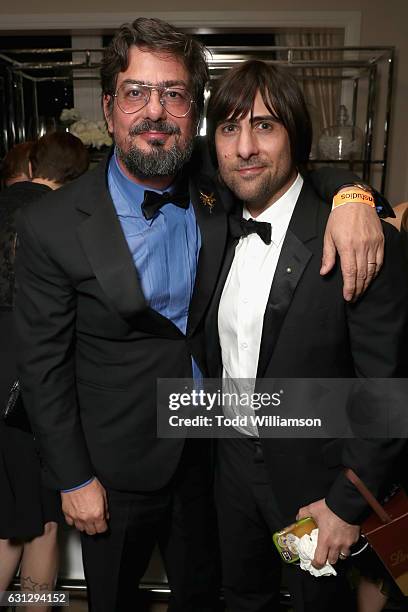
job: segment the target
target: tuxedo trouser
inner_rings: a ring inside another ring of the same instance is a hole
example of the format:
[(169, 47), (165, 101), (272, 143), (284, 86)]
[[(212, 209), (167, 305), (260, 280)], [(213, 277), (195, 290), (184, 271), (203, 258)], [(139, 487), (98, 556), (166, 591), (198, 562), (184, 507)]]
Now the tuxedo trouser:
[(170, 483), (161, 490), (150, 492), (123, 492), (107, 489), (109, 512), (109, 528), (107, 532), (90, 536), (82, 533), (82, 551), (90, 612), (138, 612), (145, 609), (142, 596), (137, 588), (146, 570), (155, 545), (159, 547), (166, 571), (171, 592), (168, 610), (172, 612), (215, 612), (219, 605), (220, 570), (215, 511), (213, 497), (213, 484), (210, 473), (209, 454), (202, 452), (202, 443), (209, 444), (209, 440), (191, 440), (186, 442), (179, 465)]
[[(286, 491), (273, 491), (265, 466), (260, 441), (238, 438), (218, 440), (216, 478), (216, 500), (220, 539), (224, 596), (229, 612), (276, 612), (280, 609), (279, 600), (282, 570), (285, 585), (290, 592), (293, 609), (298, 612), (354, 612), (354, 599), (346, 575), (347, 562), (336, 563), (337, 577), (327, 576), (315, 578), (298, 566), (283, 564), (272, 541), (272, 534), (285, 526), (279, 510), (278, 500)], [(297, 485), (292, 481), (288, 487)]]

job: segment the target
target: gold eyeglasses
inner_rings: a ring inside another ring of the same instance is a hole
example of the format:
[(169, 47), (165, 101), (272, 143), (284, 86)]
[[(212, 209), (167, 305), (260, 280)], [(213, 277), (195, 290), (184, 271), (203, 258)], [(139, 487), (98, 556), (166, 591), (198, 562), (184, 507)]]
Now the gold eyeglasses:
[(131, 114), (140, 110), (148, 104), (153, 90), (158, 92), (160, 103), (170, 115), (179, 118), (185, 117), (189, 112), (194, 101), (191, 95), (184, 87), (180, 86), (163, 87), (159, 86), (131, 83), (123, 83), (112, 96), (116, 98), (119, 107), (125, 114)]

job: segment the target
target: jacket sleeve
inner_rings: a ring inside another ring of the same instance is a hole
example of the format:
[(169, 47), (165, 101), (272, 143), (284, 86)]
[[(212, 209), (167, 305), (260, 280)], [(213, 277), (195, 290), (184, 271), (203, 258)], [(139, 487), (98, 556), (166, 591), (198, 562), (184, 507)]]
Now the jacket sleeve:
[(47, 472), (48, 478), (56, 489), (70, 489), (94, 476), (81, 425), (75, 382), (75, 333), (76, 299), (75, 289), (71, 280), (47, 251), (34, 229), (34, 224), (30, 222), (30, 207), (19, 212), (17, 222), (19, 241), (16, 265), (17, 292), (15, 314), (18, 342), (18, 368), (23, 400), (33, 428)]
[(332, 207), (332, 200), (335, 192), (345, 184), (357, 182), (362, 182), (361, 178), (350, 171), (345, 169), (328, 167), (328, 166), (309, 171), (305, 176), (306, 179), (310, 181), (314, 189), (322, 200), (325, 201), (328, 206)]
[[(384, 264), (378, 276), (357, 303), (346, 305), (350, 344), (357, 377), (372, 379), (367, 385), (368, 393), (353, 400), (353, 409), (363, 414), (373, 422), (381, 423), (387, 428), (389, 411), (394, 411), (394, 417), (399, 418), (401, 423), (406, 422), (403, 414), (404, 402), (398, 401), (398, 393), (392, 398), (393, 393), (384, 392), (387, 388), (393, 390), (397, 389), (390, 380), (388, 388), (382, 385), (374, 379), (402, 377), (407, 377), (405, 361), (408, 297), (408, 270), (404, 259), (400, 237), (397, 230), (385, 222), (383, 226), (386, 241)], [(357, 438), (345, 440), (342, 457), (343, 466), (352, 468), (376, 497), (381, 497), (383, 487), (392, 470), (394, 464), (406, 442), (405, 438), (391, 438), (395, 433), (383, 438)], [(342, 472), (333, 484), (326, 498), (327, 505), (344, 520), (357, 525), (361, 521), (368, 509), (365, 501)]]

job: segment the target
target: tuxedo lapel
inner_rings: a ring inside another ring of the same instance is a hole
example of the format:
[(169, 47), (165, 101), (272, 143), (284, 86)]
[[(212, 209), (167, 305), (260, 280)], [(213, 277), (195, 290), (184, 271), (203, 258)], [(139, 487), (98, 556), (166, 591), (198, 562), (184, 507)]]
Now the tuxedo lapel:
[(182, 332), (169, 320), (153, 310), (147, 304), (140, 283), (133, 259), (129, 249), (108, 190), (107, 181), (107, 169), (108, 159), (94, 170), (88, 193), (84, 193), (83, 200), (76, 205), (77, 209), (86, 214), (87, 218), (78, 226), (78, 233), (79, 239), (97, 280), (108, 299), (122, 317), (138, 328), (156, 335), (162, 334), (167, 337), (179, 337)]
[(89, 216), (78, 226), (79, 239), (96, 277), (103, 290), (122, 317), (129, 319), (136, 313), (146, 309), (147, 305), (141, 289), (134, 263), (128, 247), (107, 187), (107, 169), (108, 159), (93, 171), (94, 176), (90, 188), (89, 193), (85, 193), (82, 201), (77, 204), (77, 208)]
[(235, 250), (238, 240), (230, 238), (227, 245), (225, 257), (215, 291), (210, 305), (206, 322), (206, 339), (209, 375), (213, 378), (221, 376), (222, 366), (222, 361), (218, 330), (218, 315), (219, 305), (224, 286), (228, 276), (235, 254)]
[(214, 181), (207, 176), (199, 176), (190, 179), (190, 194), (201, 236), (201, 246), (194, 289), (189, 311), (187, 330), (187, 335), (191, 335), (201, 320), (213, 294), (221, 267), (226, 246), (228, 232), (227, 219), (220, 196), (215, 187)]
[(257, 374), (257, 378), (262, 378), (272, 357), (285, 318), (299, 282), (313, 254), (311, 250), (305, 244), (317, 235), (317, 207), (314, 200), (316, 196), (310, 186), (305, 182), (301, 191), (285, 237), (272, 284), (264, 316)]
[(307, 265), (312, 254), (292, 231), (288, 229), (284, 242), (274, 277), (264, 316), (257, 374), (257, 378), (262, 378), (274, 351), (282, 325), (299, 281)]

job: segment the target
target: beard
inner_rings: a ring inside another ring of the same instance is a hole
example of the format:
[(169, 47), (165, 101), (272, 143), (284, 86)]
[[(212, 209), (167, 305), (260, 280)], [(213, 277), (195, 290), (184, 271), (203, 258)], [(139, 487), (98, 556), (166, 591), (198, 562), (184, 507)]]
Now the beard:
[(266, 176), (260, 179), (258, 178), (256, 187), (249, 178), (244, 184), (240, 179), (232, 177), (222, 178), (231, 191), (242, 201), (246, 204), (261, 208), (282, 185), (280, 181), (278, 182), (270, 177)]
[[(118, 156), (130, 173), (137, 178), (145, 178), (161, 176), (175, 176), (189, 160), (193, 151), (193, 138), (191, 137), (183, 141), (178, 140), (167, 150), (163, 148), (164, 140), (160, 138), (150, 140), (151, 150), (146, 152), (133, 144), (126, 152), (116, 143), (116, 148)], [(134, 126), (129, 132), (129, 136), (134, 136), (153, 129), (168, 134), (172, 134), (181, 135), (181, 131), (178, 125), (165, 121), (159, 121), (155, 122), (147, 119)]]
[[(294, 170), (292, 166), (275, 171), (269, 166), (271, 171), (260, 177), (247, 177), (244, 179), (239, 177), (219, 160), (219, 176), (222, 182), (233, 192), (235, 196), (249, 207), (255, 209), (262, 209), (278, 194), (292, 181), (294, 174)], [(252, 157), (251, 162), (239, 164), (239, 168), (244, 168), (252, 165), (261, 160)]]

